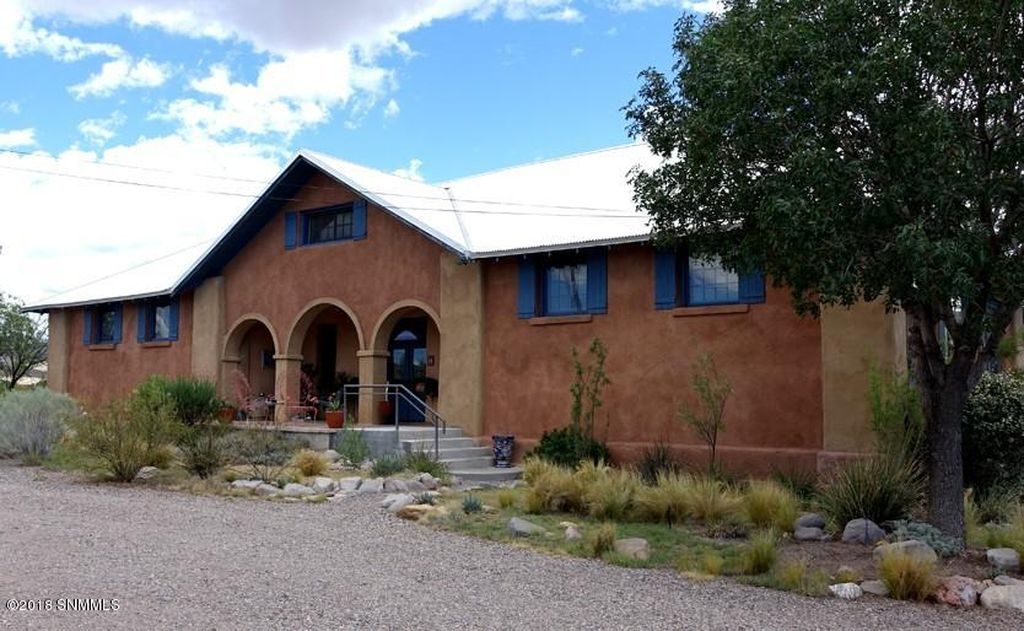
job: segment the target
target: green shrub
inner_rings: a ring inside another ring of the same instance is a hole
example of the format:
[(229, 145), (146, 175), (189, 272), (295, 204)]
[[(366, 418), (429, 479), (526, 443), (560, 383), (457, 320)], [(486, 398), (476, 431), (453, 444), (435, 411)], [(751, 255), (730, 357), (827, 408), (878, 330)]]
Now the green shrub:
[(167, 394), (174, 403), (175, 414), (180, 421), (187, 425), (193, 425), (213, 419), (217, 416), (223, 404), (217, 396), (216, 385), (207, 380), (190, 377), (180, 377), (175, 379), (167, 380), (164, 385)]
[(652, 486), (657, 484), (660, 474), (671, 474), (679, 472), (679, 467), (672, 457), (668, 447), (664, 442), (658, 442), (652, 446), (645, 448), (637, 465), (637, 471), (644, 483)]
[(202, 479), (208, 478), (217, 473), (226, 462), (227, 458), (224, 442), (224, 438), (227, 428), (219, 423), (208, 422), (191, 426), (184, 431), (179, 439), (178, 444), (181, 451), (183, 465), (186, 470)]
[(479, 497), (471, 494), (464, 497), (462, 503), (462, 509), (465, 514), (471, 514), (481, 512), (483, 509), (483, 504)]
[(1024, 374), (1017, 372), (1005, 373), (984, 373), (971, 394), (965, 407), (963, 427), (963, 451), (965, 484), (975, 489), (979, 496), (987, 495), (991, 489), (1016, 487), (1024, 478), (1024, 458), (1019, 457), (1024, 451)]
[(435, 459), (433, 455), (429, 452), (424, 450), (416, 450), (406, 456), (405, 466), (408, 470), (419, 473), (427, 473), (438, 479), (442, 480), (447, 478), (449, 474), (449, 470), (446, 464)]
[(703, 523), (713, 523), (725, 521), (736, 515), (740, 506), (740, 500), (730, 488), (724, 482), (707, 476), (696, 476), (691, 478), (687, 491), (687, 506), (691, 517)]
[(959, 538), (945, 535), (937, 528), (928, 523), (905, 520), (898, 520), (891, 523), (892, 530), (897, 539), (901, 541), (908, 540), (916, 540), (929, 545), (939, 555), (943, 557), (952, 557), (963, 551), (963, 543)]
[(658, 477), (655, 485), (642, 487), (637, 490), (635, 501), (635, 515), (643, 521), (666, 522), (670, 527), (675, 523), (683, 521), (689, 513), (689, 507), (690, 487), (693, 481), (690, 476), (676, 472), (662, 472)]
[(840, 566), (835, 575), (834, 580), (835, 583), (860, 583), (863, 579), (862, 575), (856, 570), (847, 566)]
[(717, 576), (721, 574), (724, 568), (725, 560), (719, 553), (708, 551), (701, 555), (700, 562), (700, 568), (703, 573), (710, 576)]
[(742, 552), (742, 566), (745, 574), (754, 575), (766, 573), (771, 570), (775, 563), (777, 556), (777, 538), (775, 532), (768, 530), (762, 530), (754, 534)]
[(97, 414), (79, 419), (73, 424), (75, 445), (89, 457), (99, 464), (100, 469), (118, 481), (131, 481), (142, 467), (153, 461), (154, 454), (161, 451), (166, 452), (167, 442), (177, 434), (177, 427), (168, 407), (149, 408), (140, 404), (137, 398), (131, 396), (126, 399), (111, 404)]
[(434, 493), (428, 492), (423, 492), (414, 496), (414, 500), (416, 504), (435, 505), (437, 497)]
[(371, 453), (362, 432), (355, 430), (347, 429), (343, 429), (340, 434), (337, 450), (343, 462), (353, 467), (358, 467), (371, 457)]
[(534, 456), (530, 456), (525, 459), (523, 465), (523, 479), (528, 485), (532, 485), (538, 478), (553, 470), (562, 468), (562, 467), (542, 458)]
[(629, 471), (613, 470), (605, 473), (583, 487), (583, 500), (591, 517), (604, 520), (620, 520), (631, 510), (634, 496), (640, 484), (639, 480), (635, 474)]
[(883, 555), (877, 565), (879, 577), (889, 590), (891, 598), (902, 600), (913, 600), (922, 601), (929, 597), (933, 591), (935, 566), (934, 562), (916, 558), (905, 553), (897, 552)]
[(615, 542), (617, 538), (617, 529), (614, 523), (606, 522), (589, 532), (586, 539), (586, 546), (591, 555), (595, 558), (601, 558), (605, 553), (614, 549)]
[(70, 398), (44, 388), (38, 388), (27, 391), (15, 391), (2, 396), (0, 400), (0, 457), (20, 457), (23, 463), (33, 465), (41, 463), (66, 432), (69, 422), (78, 412), (77, 404)]
[(867, 518), (878, 523), (906, 518), (919, 504), (923, 495), (924, 481), (919, 465), (915, 462), (891, 455), (880, 455), (852, 461), (833, 471), (825, 480), (819, 492), (818, 501), (820, 507), (833, 524), (840, 528), (852, 519)]
[(773, 528), (781, 532), (787, 532), (791, 531), (798, 512), (798, 500), (791, 492), (780, 484), (771, 480), (751, 480), (743, 497), (743, 507), (747, 518), (755, 528)]
[(586, 436), (578, 430), (571, 426), (555, 429), (544, 432), (536, 447), (532, 450), (531, 455), (548, 461), (552, 463), (571, 468), (584, 461), (597, 462), (610, 462), (610, 455), (607, 448), (602, 442)]
[(321, 475), (327, 471), (329, 467), (329, 462), (323, 454), (319, 452), (307, 449), (303, 449), (296, 453), (293, 459), (293, 464), (303, 475), (308, 477)]
[(383, 455), (374, 461), (371, 471), (373, 476), (378, 477), (387, 477), (402, 472), (406, 467), (406, 459), (400, 454), (393, 453)]
[(802, 501), (808, 502), (815, 498), (818, 492), (819, 484), (817, 474), (813, 472), (799, 470), (785, 471), (774, 468), (769, 478), (780, 484), (787, 489)]
[(280, 431), (273, 429), (238, 430), (226, 438), (226, 451), (234, 460), (249, 467), (254, 478), (270, 483), (274, 482), (280, 476), (297, 448), (295, 444), (287, 439)]
[(870, 411), (871, 428), (876, 439), (878, 452), (908, 459), (920, 461), (924, 435), (924, 417), (919, 392), (909, 381), (907, 375), (900, 373), (883, 373), (873, 366), (869, 371), (869, 391), (868, 396)]
[(516, 494), (513, 489), (503, 488), (498, 491), (497, 496), (497, 501), (500, 508), (505, 509), (514, 507), (516, 503)]

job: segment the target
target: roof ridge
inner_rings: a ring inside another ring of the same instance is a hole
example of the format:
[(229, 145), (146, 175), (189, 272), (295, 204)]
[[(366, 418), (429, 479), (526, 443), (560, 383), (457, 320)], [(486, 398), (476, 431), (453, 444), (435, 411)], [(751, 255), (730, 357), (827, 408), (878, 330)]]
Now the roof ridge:
[(377, 172), (377, 173), (409, 182), (441, 189), (444, 189), (437, 184), (402, 175), (397, 174), (391, 171), (387, 171), (348, 159), (312, 149), (303, 148), (299, 150), (298, 155), (307, 155), (311, 154), (320, 157), (343, 162), (361, 168)]
[(533, 166), (575, 158), (607, 152), (620, 150), (645, 144), (641, 142), (631, 142), (612, 146), (578, 152), (550, 158), (542, 158), (521, 163), (497, 168), (438, 182), (436, 186), (444, 187), (461, 181), (494, 174), (516, 169)]

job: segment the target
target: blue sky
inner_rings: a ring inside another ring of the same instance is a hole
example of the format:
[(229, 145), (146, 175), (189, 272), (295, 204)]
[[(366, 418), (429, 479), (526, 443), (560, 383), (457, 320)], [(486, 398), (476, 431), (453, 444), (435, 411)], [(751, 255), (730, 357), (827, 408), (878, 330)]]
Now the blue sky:
[[(706, 10), (714, 3), (677, 0), (350, 0), (343, 2), (266, 0), (256, 12), (250, 3), (213, 0), (198, 4), (165, 0), (44, 1), (0, 0), (0, 151), (0, 182), (17, 200), (2, 210), (5, 229), (0, 232), (0, 289), (31, 301), (181, 247), (214, 239), (295, 150), (304, 146), (405, 176), (439, 181), (509, 165), (628, 142), (621, 109), (638, 89), (637, 73), (647, 66), (670, 68), (672, 27), (684, 10)], [(121, 180), (189, 189), (180, 193), (96, 180)], [(140, 217), (144, 226), (160, 226), (157, 236), (140, 234)], [(47, 229), (40, 231), (39, 208), (46, 208)], [(235, 196), (203, 194), (212, 188)]]

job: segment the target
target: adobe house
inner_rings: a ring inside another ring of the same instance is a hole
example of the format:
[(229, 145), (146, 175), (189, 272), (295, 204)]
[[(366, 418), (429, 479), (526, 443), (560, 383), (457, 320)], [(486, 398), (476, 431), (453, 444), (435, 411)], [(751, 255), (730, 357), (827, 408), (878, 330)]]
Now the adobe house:
[[(323, 392), (342, 374), (365, 384), (437, 379), (437, 409), (447, 422), (486, 444), (494, 432), (514, 433), (519, 456), (546, 430), (568, 423), (573, 347), (584, 350), (596, 336), (606, 344), (610, 380), (598, 425), (616, 460), (631, 461), (654, 442), (664, 441), (689, 462), (704, 462), (704, 448), (675, 418), (680, 404), (692, 396), (688, 382), (693, 361), (708, 352), (733, 386), (719, 448), (725, 468), (755, 473), (820, 469), (836, 458), (871, 449), (866, 398), (868, 365), (905, 366), (903, 322), (876, 303), (827, 312), (819, 319), (799, 318), (792, 309), (787, 291), (756, 275), (741, 276), (674, 252), (658, 252), (650, 243), (646, 217), (634, 210), (628, 171), (654, 162), (645, 145), (634, 144), (515, 167), (435, 185), (402, 178), (311, 151), (300, 151), (267, 189), (199, 260), (183, 262), (171, 278), (139, 268), (126, 277), (63, 295), (29, 309), (49, 314), (49, 386), (93, 406), (123, 395), (150, 374), (195, 375), (216, 381), (224, 397), (231, 398), (242, 375), (253, 391), (275, 396), (278, 421), (288, 422), (288, 404), (299, 401), (304, 372)], [(357, 412), (360, 425), (380, 423), (378, 408), (365, 392)]]

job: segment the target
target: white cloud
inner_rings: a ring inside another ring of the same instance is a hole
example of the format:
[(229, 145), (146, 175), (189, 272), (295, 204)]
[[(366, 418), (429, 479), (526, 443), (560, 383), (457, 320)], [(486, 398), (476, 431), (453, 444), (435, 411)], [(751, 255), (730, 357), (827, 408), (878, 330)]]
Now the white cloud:
[(577, 57), (581, 55), (585, 52), (585, 49), (581, 47), (575, 47), (570, 51), (570, 55), (573, 57)]
[(626, 12), (666, 6), (679, 8), (699, 13), (721, 12), (723, 8), (722, 0), (605, 0), (605, 4), (615, 10)]
[(12, 130), (4, 131), (0, 130), (0, 148), (7, 149), (26, 147), (31, 147), (36, 145), (35, 132), (34, 128), (26, 128), (24, 129)]
[(396, 100), (393, 98), (389, 100), (384, 109), (384, 116), (387, 118), (393, 118), (399, 115), (400, 111), (400, 107)]
[(422, 160), (413, 157), (410, 161), (407, 167), (397, 169), (391, 172), (395, 175), (421, 182), (424, 181), (424, 176), (419, 172), (423, 164)]
[(21, 110), (20, 104), (18, 101), (11, 100), (7, 101), (0, 102), (0, 111), (14, 115), (20, 114)]
[(100, 146), (104, 145), (112, 139), (116, 134), (116, 130), (123, 125), (126, 120), (125, 114), (119, 112), (114, 112), (110, 117), (101, 119), (87, 119), (82, 121), (78, 126), (79, 132), (90, 142)]
[(77, 100), (89, 96), (108, 96), (120, 88), (133, 88), (158, 87), (167, 81), (172, 72), (170, 64), (159, 64), (147, 58), (134, 60), (126, 56), (104, 63), (99, 72), (90, 76), (82, 83), (70, 86), (69, 90)]

